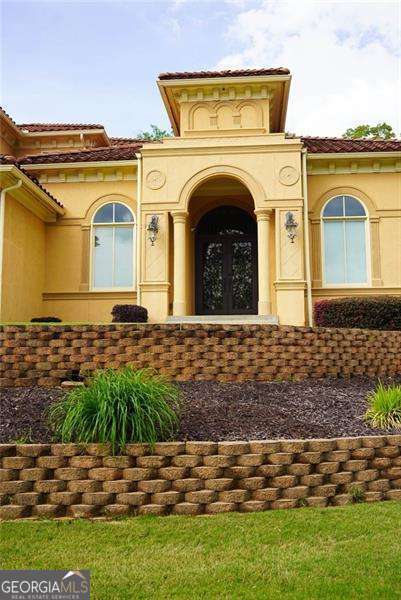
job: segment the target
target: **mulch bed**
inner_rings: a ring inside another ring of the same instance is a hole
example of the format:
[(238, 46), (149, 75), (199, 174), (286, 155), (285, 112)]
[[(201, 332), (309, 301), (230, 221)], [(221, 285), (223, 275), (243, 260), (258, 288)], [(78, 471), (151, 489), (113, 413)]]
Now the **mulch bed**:
[[(272, 382), (268, 383), (250, 382), (241, 383), (187, 382), (180, 384), (183, 394), (183, 406), (179, 439), (202, 440), (233, 440), (285, 438), (296, 439), (337, 437), (393, 433), (398, 431), (386, 431), (369, 428), (362, 419), (366, 406), (366, 395), (376, 387), (377, 380), (359, 378), (308, 380), (301, 382)], [(51, 440), (51, 435), (45, 424), (45, 409), (64, 392), (59, 389), (37, 388), (12, 388), (0, 389), (0, 443), (18, 440), (28, 442), (47, 442)], [(401, 376), (395, 381), (401, 384)]]

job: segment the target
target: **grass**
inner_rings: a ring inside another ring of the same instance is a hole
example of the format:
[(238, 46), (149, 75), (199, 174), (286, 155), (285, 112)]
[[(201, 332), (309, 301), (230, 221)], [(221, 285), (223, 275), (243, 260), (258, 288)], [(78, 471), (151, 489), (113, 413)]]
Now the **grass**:
[(3, 523), (0, 527), (0, 566), (4, 569), (91, 569), (92, 597), (99, 600), (152, 599), (285, 599), (298, 600), (337, 599), (399, 599), (401, 592), (401, 547), (398, 533), (401, 526), (401, 504), (394, 501), (376, 504), (355, 504), (340, 508), (314, 509), (306, 508), (289, 511), (275, 511), (245, 515), (236, 513), (205, 517), (141, 517), (111, 521), (24, 521)]
[(148, 369), (136, 370), (128, 366), (118, 370), (105, 370), (95, 372), (87, 385), (78, 387), (52, 404), (48, 412), (48, 419), (57, 439), (63, 442), (94, 443), (111, 442), (114, 453), (122, 449), (127, 442), (144, 442), (152, 444), (170, 438), (178, 426), (179, 388), (164, 377)]
[(383, 429), (393, 429), (391, 428), (401, 429), (401, 385), (392, 385), (384, 386), (380, 381), (375, 391), (370, 393), (367, 398), (369, 407), (365, 414), (365, 419), (371, 426)]

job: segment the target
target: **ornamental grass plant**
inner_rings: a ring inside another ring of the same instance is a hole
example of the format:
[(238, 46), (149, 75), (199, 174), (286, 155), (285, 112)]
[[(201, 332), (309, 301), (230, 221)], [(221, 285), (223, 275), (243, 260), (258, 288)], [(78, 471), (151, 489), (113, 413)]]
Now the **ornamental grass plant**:
[(387, 429), (401, 429), (401, 385), (392, 385), (384, 386), (380, 381), (375, 391), (370, 393), (367, 398), (369, 407), (365, 414), (365, 419), (372, 426), (376, 428)]
[(179, 388), (164, 377), (149, 369), (136, 370), (128, 366), (119, 370), (111, 370), (97, 371), (92, 377), (87, 386), (78, 387), (50, 406), (48, 413), (48, 421), (56, 439), (62, 442), (91, 443), (111, 443), (114, 453), (122, 449), (126, 443), (142, 442), (151, 444), (171, 438), (177, 430), (179, 420), (178, 415), (180, 403), (180, 395)]

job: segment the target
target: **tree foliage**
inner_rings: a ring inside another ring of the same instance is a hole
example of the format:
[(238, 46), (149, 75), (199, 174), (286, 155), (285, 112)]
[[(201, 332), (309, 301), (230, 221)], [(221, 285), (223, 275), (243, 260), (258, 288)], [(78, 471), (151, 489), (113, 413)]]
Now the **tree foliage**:
[(342, 137), (345, 138), (351, 138), (356, 139), (360, 138), (381, 139), (391, 139), (397, 137), (391, 125), (385, 122), (381, 123), (378, 123), (375, 127), (364, 123), (353, 128), (348, 128)]
[(172, 137), (173, 133), (171, 129), (169, 130), (163, 130), (156, 125), (152, 124), (150, 126), (150, 131), (142, 131), (138, 133), (137, 138), (141, 140), (148, 141), (158, 141), (165, 137)]

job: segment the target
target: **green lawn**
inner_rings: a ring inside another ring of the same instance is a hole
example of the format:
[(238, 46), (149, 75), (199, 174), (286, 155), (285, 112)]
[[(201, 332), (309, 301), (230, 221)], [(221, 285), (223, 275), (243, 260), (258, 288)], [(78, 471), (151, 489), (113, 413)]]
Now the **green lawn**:
[(3, 523), (0, 527), (0, 567), (5, 568), (92, 569), (92, 598), (103, 600), (149, 599), (254, 598), (296, 599), (357, 598), (366, 599), (401, 598), (401, 503), (386, 502), (378, 504), (360, 504), (341, 508), (305, 509), (248, 514), (227, 514), (208, 517), (143, 517), (112, 521), (24, 521)]

